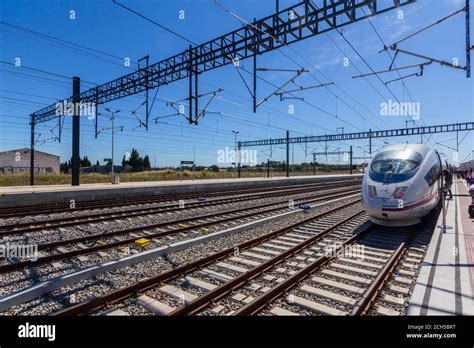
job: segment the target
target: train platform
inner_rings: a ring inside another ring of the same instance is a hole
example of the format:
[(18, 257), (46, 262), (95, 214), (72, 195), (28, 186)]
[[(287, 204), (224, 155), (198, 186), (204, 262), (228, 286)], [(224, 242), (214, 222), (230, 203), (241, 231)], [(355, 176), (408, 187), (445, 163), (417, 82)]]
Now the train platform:
[(0, 187), (0, 207), (10, 207), (39, 204), (68, 202), (72, 199), (76, 201), (113, 198), (157, 194), (170, 194), (235, 189), (260, 188), (268, 186), (313, 183), (323, 183), (329, 181), (339, 181), (362, 178), (362, 174), (348, 175), (343, 174), (339, 175), (326, 175), (285, 177), (263, 178), (240, 178), (185, 180), (137, 182), (126, 182), (114, 185), (110, 183), (84, 184), (79, 186), (63, 185), (12, 186)]
[[(434, 232), (415, 287), (407, 312), (408, 315), (474, 315), (474, 219), (469, 218), (468, 209), (471, 199), (467, 196), (458, 196), (446, 201), (446, 225), (450, 227), (444, 231), (437, 227)], [(468, 191), (464, 181), (458, 179), (453, 186), (453, 194), (467, 195)], [(441, 213), (436, 226), (442, 225), (443, 217)]]

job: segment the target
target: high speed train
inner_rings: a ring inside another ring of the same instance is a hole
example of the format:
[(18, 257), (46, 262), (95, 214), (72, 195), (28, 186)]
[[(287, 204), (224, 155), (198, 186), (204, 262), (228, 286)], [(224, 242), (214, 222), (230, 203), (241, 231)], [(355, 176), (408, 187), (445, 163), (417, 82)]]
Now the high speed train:
[(387, 226), (407, 226), (416, 224), (421, 222), (421, 218), (426, 215), (437, 206), (440, 196), (442, 169), (442, 162), (437, 151), (427, 146), (418, 144), (400, 144), (386, 146), (374, 155), (365, 172), (362, 187), (362, 204), (367, 214), (374, 223)]

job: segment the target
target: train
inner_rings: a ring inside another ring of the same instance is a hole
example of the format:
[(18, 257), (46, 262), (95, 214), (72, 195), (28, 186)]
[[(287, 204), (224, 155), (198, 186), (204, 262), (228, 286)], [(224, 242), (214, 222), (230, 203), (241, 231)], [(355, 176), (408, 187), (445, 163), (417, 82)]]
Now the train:
[(422, 218), (437, 206), (441, 196), (443, 166), (439, 153), (434, 149), (428, 146), (420, 144), (399, 144), (387, 146), (375, 153), (365, 171), (362, 186), (362, 204), (371, 221), (376, 224), (386, 226), (407, 226), (419, 224)]

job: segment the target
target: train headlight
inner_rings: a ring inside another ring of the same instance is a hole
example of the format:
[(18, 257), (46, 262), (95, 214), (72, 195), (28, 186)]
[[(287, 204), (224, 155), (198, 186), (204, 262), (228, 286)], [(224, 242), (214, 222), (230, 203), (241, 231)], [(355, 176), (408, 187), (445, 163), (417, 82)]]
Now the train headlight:
[(407, 186), (400, 186), (402, 187), (397, 187), (394, 191), (392, 195), (395, 198), (399, 199), (403, 199), (406, 192), (408, 188)]
[(371, 185), (368, 185), (368, 196), (371, 197), (376, 197), (377, 195), (376, 187)]

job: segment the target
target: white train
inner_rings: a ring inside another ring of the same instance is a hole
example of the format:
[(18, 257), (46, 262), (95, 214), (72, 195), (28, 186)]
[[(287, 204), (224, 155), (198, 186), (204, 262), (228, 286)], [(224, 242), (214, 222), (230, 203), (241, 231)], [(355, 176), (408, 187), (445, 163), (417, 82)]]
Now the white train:
[(442, 169), (442, 162), (437, 151), (427, 146), (418, 144), (400, 144), (398, 145), (389, 145), (378, 152), (373, 156), (365, 173), (362, 186), (362, 204), (371, 221), (379, 225), (394, 226), (407, 226), (419, 223), (422, 217), (426, 215), (437, 206), (440, 196)]

